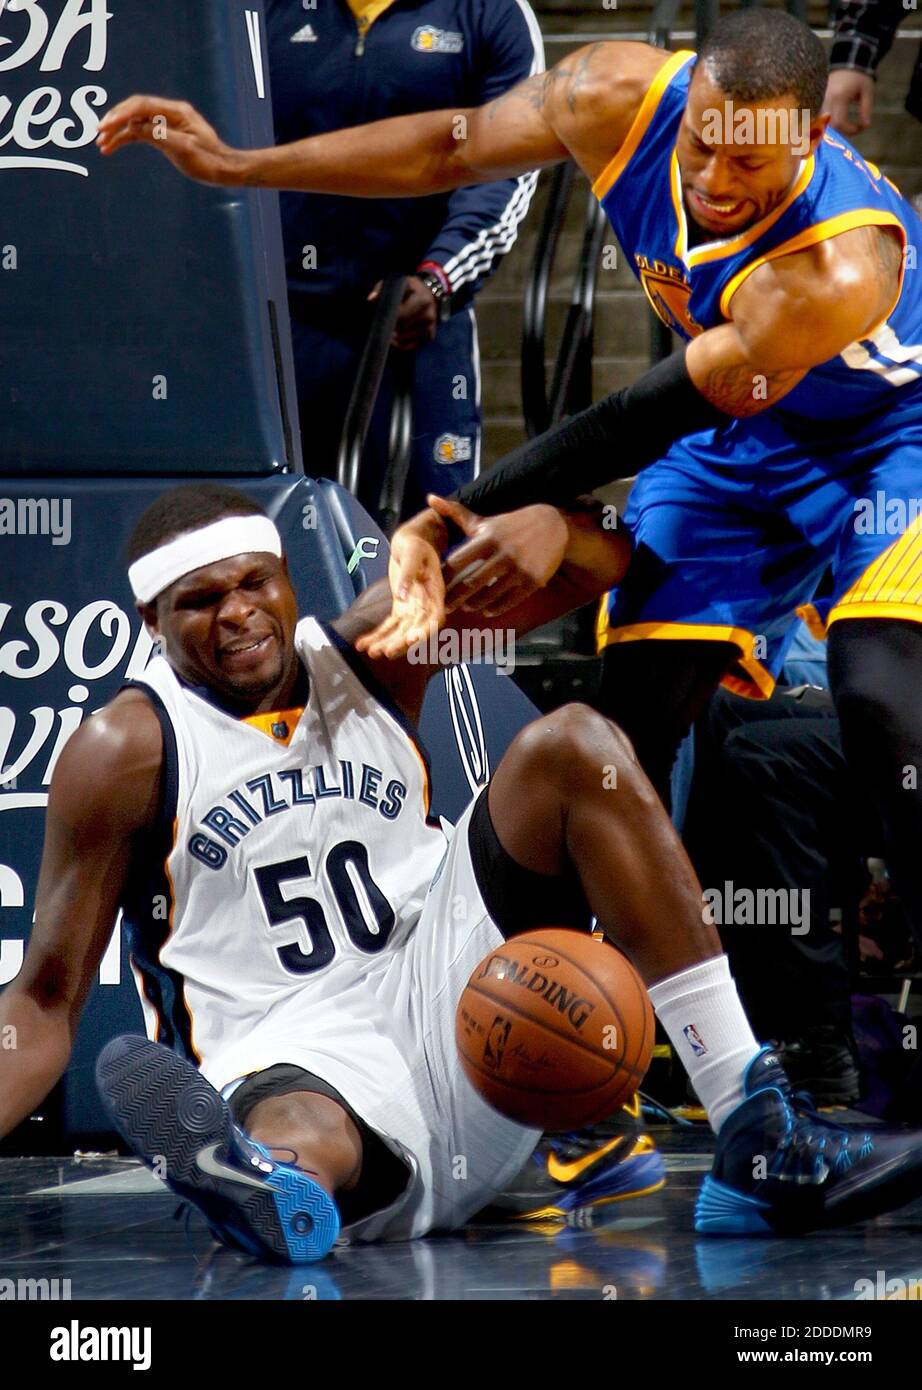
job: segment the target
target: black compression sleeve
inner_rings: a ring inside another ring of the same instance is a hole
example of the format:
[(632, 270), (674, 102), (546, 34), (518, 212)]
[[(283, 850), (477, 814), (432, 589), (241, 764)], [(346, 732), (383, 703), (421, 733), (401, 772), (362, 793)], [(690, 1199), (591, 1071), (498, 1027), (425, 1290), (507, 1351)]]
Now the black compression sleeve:
[(693, 432), (725, 426), (733, 418), (712, 405), (696, 388), (687, 371), (684, 351), (672, 354), (629, 387), (609, 395), (586, 410), (510, 452), (493, 467), (454, 493), (452, 497), (482, 516), (494, 515), (536, 503), (562, 505), (617, 478), (629, 477), (658, 459), (675, 440)]

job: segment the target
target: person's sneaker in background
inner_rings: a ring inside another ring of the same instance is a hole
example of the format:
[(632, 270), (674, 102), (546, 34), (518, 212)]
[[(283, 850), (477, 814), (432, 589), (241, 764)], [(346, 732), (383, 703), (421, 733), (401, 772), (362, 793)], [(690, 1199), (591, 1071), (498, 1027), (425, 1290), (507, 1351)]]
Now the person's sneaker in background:
[(775, 1052), (794, 1089), (809, 1091), (818, 1106), (842, 1105), (847, 1106), (857, 1101), (861, 1093), (861, 1081), (854, 1043), (846, 1033), (835, 1025), (817, 1025), (806, 1030), (800, 1038), (788, 1041), (778, 1041), (773, 1044)]

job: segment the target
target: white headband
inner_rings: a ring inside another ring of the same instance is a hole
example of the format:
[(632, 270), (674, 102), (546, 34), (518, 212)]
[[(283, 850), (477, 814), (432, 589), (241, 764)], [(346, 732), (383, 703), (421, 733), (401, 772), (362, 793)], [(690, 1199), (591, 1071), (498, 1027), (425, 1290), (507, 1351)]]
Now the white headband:
[(256, 515), (226, 517), (208, 525), (181, 535), (141, 557), (129, 567), (128, 576), (136, 601), (143, 604), (149, 603), (179, 578), (199, 568), (240, 554), (268, 552), (280, 558), (283, 552), (281, 538), (275, 525), (268, 517)]

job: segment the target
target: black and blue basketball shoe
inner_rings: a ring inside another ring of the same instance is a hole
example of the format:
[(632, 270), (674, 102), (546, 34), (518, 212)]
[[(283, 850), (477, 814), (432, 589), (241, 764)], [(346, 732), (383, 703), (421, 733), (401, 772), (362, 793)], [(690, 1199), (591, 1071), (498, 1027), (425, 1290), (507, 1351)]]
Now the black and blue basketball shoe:
[(807, 1093), (795, 1093), (773, 1050), (764, 1046), (747, 1068), (744, 1079), (745, 1098), (726, 1119), (718, 1132), (713, 1169), (700, 1188), (694, 1221), (696, 1232), (713, 1235), (792, 1235), (818, 1228), (855, 1223), (922, 1196), (922, 1132), (836, 1124), (817, 1113)]
[(279, 1161), (235, 1126), (228, 1105), (195, 1067), (165, 1047), (136, 1035), (118, 1037), (102, 1049), (95, 1073), (100, 1094), (113, 1123), (133, 1151), (177, 1193), (203, 1213), (215, 1237), (264, 1259), (295, 1263), (316, 1261), (328, 1253), (340, 1232), (340, 1217), (334, 1198), (303, 1169)]

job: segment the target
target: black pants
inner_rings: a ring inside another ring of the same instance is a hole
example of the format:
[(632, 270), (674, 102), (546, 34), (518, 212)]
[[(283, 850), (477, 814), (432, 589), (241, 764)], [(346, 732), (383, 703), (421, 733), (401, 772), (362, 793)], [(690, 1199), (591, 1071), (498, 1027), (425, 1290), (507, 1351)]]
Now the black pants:
[[(828, 639), (829, 677), (844, 758), (840, 788), (846, 791), (856, 816), (877, 815), (883, 830), (883, 850), (896, 889), (904, 903), (918, 944), (922, 940), (922, 624), (888, 619), (849, 619), (833, 624)], [(599, 707), (627, 732), (648, 775), (667, 804), (670, 774), (680, 742), (708, 705), (722, 675), (735, 662), (737, 651), (732, 644), (649, 640), (615, 644), (606, 650)], [(834, 765), (823, 767), (821, 755), (813, 773), (817, 787), (835, 785)], [(808, 979), (826, 978), (822, 957), (808, 972)], [(794, 873), (810, 872), (803, 864)]]
[(829, 928), (830, 885), (850, 887), (861, 855), (880, 851), (883, 833), (878, 819), (855, 793), (841, 747), (837, 717), (829, 694), (808, 690), (800, 698), (779, 690), (768, 702), (752, 701), (719, 690), (696, 732), (694, 781), (684, 831), (685, 844), (703, 886), (716, 890), (718, 903), (725, 901), (724, 885), (729, 881), (735, 889), (780, 891), (805, 914), (802, 922), (746, 925), (719, 924), (719, 932), (751, 1023), (759, 1036), (796, 1040), (813, 1024), (833, 1024), (845, 1031), (851, 1027), (850, 982), (843, 938)]
[[(471, 310), (462, 309), (440, 325), (436, 339), (413, 352), (391, 352), (372, 415), (362, 459), (358, 498), (373, 517), (377, 517), (379, 497), (387, 466), (394, 395), (400, 375), (405, 370), (413, 387), (413, 418), (409, 470), (403, 504), (403, 518), (424, 509), (427, 491), (448, 495), (473, 477), (480, 444), (481, 422), (477, 386), (478, 377), (476, 327)], [(336, 477), (338, 451), (348, 406), (371, 323), (372, 311), (338, 317), (334, 331), (331, 307), (326, 307), (327, 320), (314, 305), (307, 311), (292, 307), (292, 336), (305, 471), (311, 476)], [(469, 386), (463, 395), (453, 385), (462, 379)]]

